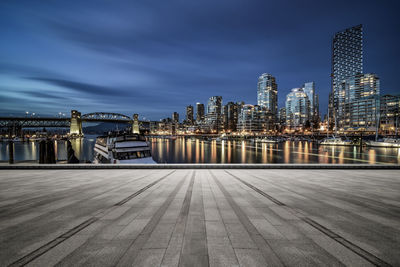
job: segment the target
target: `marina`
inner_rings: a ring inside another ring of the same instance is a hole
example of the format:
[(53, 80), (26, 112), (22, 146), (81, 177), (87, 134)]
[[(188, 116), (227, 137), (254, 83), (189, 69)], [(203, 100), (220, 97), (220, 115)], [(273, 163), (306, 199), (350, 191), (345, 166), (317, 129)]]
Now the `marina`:
[[(309, 163), (338, 164), (367, 164), (400, 164), (400, 148), (396, 148), (373, 146), (369, 147), (352, 145), (326, 145), (303, 138), (280, 140), (276, 142), (261, 142), (256, 139), (233, 139), (213, 138), (205, 139), (193, 137), (173, 136), (165, 137), (146, 137), (152, 159), (158, 163), (283, 163), (305, 164)], [(97, 136), (89, 135), (83, 138), (72, 139), (71, 142), (75, 155), (81, 163), (89, 163), (95, 161), (95, 144)], [(15, 163), (37, 163), (39, 156), (39, 147), (38, 142), (16, 142), (14, 145)], [(57, 140), (55, 146), (57, 163), (62, 164), (67, 163), (67, 140)], [(0, 160), (3, 164), (8, 162), (8, 142), (0, 142)]]

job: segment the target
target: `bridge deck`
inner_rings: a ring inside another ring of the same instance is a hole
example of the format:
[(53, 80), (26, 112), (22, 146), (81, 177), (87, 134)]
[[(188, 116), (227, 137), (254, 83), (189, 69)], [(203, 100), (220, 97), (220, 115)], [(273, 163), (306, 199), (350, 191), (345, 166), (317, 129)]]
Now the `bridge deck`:
[(400, 177), (398, 170), (202, 170), (179, 169), (116, 170), (0, 170), (0, 266), (10, 265), (50, 266), (57, 264), (64, 266), (90, 265), (95, 266), (127, 265), (144, 266), (309, 266), (330, 265), (366, 266), (375, 265), (400, 265)]

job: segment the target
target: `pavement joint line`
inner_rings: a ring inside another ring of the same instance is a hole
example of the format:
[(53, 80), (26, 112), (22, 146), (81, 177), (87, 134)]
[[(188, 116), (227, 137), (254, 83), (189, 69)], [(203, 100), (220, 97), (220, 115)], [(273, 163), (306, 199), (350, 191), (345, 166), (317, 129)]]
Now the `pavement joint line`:
[(256, 245), (267, 263), (271, 263), (271, 254), (277, 258), (274, 260), (279, 262), (272, 263), (272, 265), (277, 264), (284, 266), (284, 264), (279, 257), (262, 236), (261, 234), (249, 219), (240, 206), (234, 201), (232, 197), (228, 192), (223, 186), (216, 176), (209, 169), (209, 172), (217, 185), (223, 194), (236, 215), (241, 223), (248, 233), (250, 237)]
[[(189, 186), (185, 195), (184, 201), (183, 201), (180, 213), (176, 224), (174, 228), (178, 225), (183, 219), (184, 221), (183, 233), (185, 233), (186, 228), (188, 219), (188, 215), (189, 213), (191, 200), (192, 198), (193, 188), (195, 177), (195, 172), (193, 171), (192, 177), (190, 181)], [(181, 256), (183, 252), (183, 240), (179, 256), (178, 265), (178, 267), (181, 260)], [(161, 262), (163, 262), (165, 257), (166, 253), (164, 253), (163, 258)], [(173, 232), (171, 236), (170, 240), (171, 242), (172, 235), (175, 233)], [(181, 221), (178, 220), (182, 219), (181, 220)], [(169, 242), (168, 245), (169, 247)]]
[[(106, 214), (103, 210), (98, 213), (85, 221), (62, 234), (58, 237), (50, 241), (44, 245), (15, 261), (9, 265), (10, 267), (19, 266), (24, 266), (35, 259), (39, 257), (58, 245), (74, 235), (93, 223), (99, 219)], [(159, 179), (144, 187), (139, 190), (130, 196), (126, 199), (115, 204), (111, 207), (119, 206), (125, 203), (153, 186), (170, 175), (177, 170), (173, 170)], [(144, 176), (134, 181), (141, 180), (139, 179), (143, 178), (147, 176)], [(110, 211), (107, 208), (106, 211)]]
[[(178, 267), (195, 266), (203, 266), (207, 267), (210, 266), (210, 258), (208, 252), (207, 233), (205, 221), (205, 213), (204, 206), (203, 191), (200, 178), (197, 182), (196, 193), (193, 198), (189, 199), (189, 206), (191, 202), (192, 204), (193, 210), (188, 209), (187, 214), (186, 222), (188, 221), (190, 216), (195, 217), (199, 220), (201, 225), (197, 225), (197, 229), (195, 230), (193, 225), (189, 225), (189, 227), (185, 224), (184, 234), (182, 240), (182, 245), (179, 258)], [(192, 250), (192, 246), (196, 247), (195, 244), (199, 245), (199, 243), (203, 245), (198, 246), (194, 254)], [(200, 260), (191, 261), (191, 258), (195, 257), (199, 256)], [(204, 256), (203, 260), (200, 259)], [(200, 235), (196, 235), (196, 233)]]
[(65, 169), (71, 170), (78, 169), (76, 170), (89, 169), (97, 170), (106, 169), (400, 169), (400, 164), (305, 164), (282, 164), (278, 163), (270, 164), (243, 164), (239, 163), (229, 164), (221, 163), (219, 164), (35, 164), (25, 165), (21, 164), (11, 165), (4, 165), (0, 164), (0, 170), (23, 169), (43, 169), (56, 170)]
[(113, 205), (116, 206), (120, 206), (124, 204), (130, 200), (137, 196), (149, 188), (153, 186), (163, 180), (170, 175), (176, 171), (177, 170), (174, 170), (165, 175), (157, 180), (142, 188), (131, 195), (127, 197), (119, 202)]
[[(254, 174), (247, 171), (246, 173), (247, 173), (254, 178), (264, 183), (267, 183), (280, 188), (284, 189), (284, 190), (303, 197), (308, 197), (309, 199), (313, 200), (316, 198), (310, 197), (312, 196), (305, 195), (288, 188), (287, 187), (283, 185), (279, 185), (275, 184), (270, 181), (266, 180), (259, 176)], [(376, 203), (375, 205), (370, 204), (369, 208), (389, 215), (398, 217), (398, 213), (394, 212), (392, 212), (389, 210), (385, 210), (385, 211), (381, 208), (380, 207), (376, 207)], [(352, 200), (352, 204), (358, 205), (359, 206), (363, 206), (364, 202), (354, 199)], [(300, 212), (298, 212), (297, 215), (305, 217), (307, 217), (307, 215), (303, 214)], [(325, 195), (325, 189), (318, 188), (319, 192), (324, 192)], [(344, 198), (342, 197), (338, 197), (338, 199), (342, 200), (342, 201), (350, 201), (345, 199), (345, 200), (342, 199)], [(364, 197), (360, 196), (358, 197), (362, 198)], [(371, 201), (371, 199), (367, 200), (371, 202)], [(296, 210), (293, 207), (292, 210)], [(390, 204), (385, 204), (388, 205), (392, 205)], [(375, 199), (372, 200), (373, 201), (375, 201)], [(394, 208), (398, 209), (397, 207)]]
[[(96, 195), (97, 196), (99, 196), (112, 191), (118, 189), (127, 185), (131, 183), (136, 182), (147, 177), (151, 175), (151, 173), (148, 174), (144, 175), (143, 175), (140, 177), (124, 184), (115, 186), (111, 188)], [(3, 216), (9, 216), (16, 213), (21, 212), (21, 210), (19, 210), (15, 211), (15, 208), (7, 213), (4, 211), (3, 210), (8, 207), (6, 206), (4, 206), (0, 208), (0, 215)], [(21, 207), (25, 207), (24, 203), (32, 203), (33, 199), (28, 199), (18, 203), (21, 205), (24, 205)], [(49, 203), (48, 201), (44, 202), (43, 201), (39, 201), (40, 202), (34, 203), (36, 208), (37, 205), (42, 205), (42, 202), (43, 202), (44, 205)], [(87, 201), (89, 199), (94, 197), (95, 196), (90, 196), (90, 197), (79, 200), (79, 202)], [(40, 198), (42, 197), (38, 197), (36, 198)], [(27, 207), (30, 208), (30, 206)]]
[[(215, 192), (212, 189), (209, 179), (205, 179), (207, 183), (211, 195), (213, 200), (214, 200), (216, 208), (223, 224), (229, 240), (229, 242), (233, 250), (237, 264), (239, 261), (238, 254), (236, 248), (234, 248), (232, 241), (232, 236), (229, 234), (227, 233), (229, 232), (227, 229), (227, 222), (223, 220), (222, 215), (221, 207), (217, 204), (217, 200)], [(210, 220), (209, 221), (217, 222), (220, 220)], [(238, 249), (248, 249), (246, 248), (241, 248), (241, 247)]]
[[(133, 259), (133, 261), (129, 263), (133, 265), (133, 262), (136, 257), (148, 240), (164, 214), (165, 214), (168, 208), (183, 185), (185, 181), (185, 176), (176, 186), (174, 190), (169, 194), (165, 202), (158, 209), (144, 228), (141, 232), (128, 248), (119, 260), (114, 266), (127, 266), (124, 262), (126, 255), (128, 255), (129, 259)], [(194, 180), (194, 170), (192, 178)], [(131, 252), (128, 254), (126, 253)]]
[[(225, 172), (255, 191), (265, 197), (271, 200), (273, 199), (278, 203), (282, 203), (286, 208), (289, 211), (295, 216), (334, 240), (348, 249), (376, 266), (393, 266), (369, 252), (360, 247), (329, 229), (308, 217), (304, 214), (298, 211), (296, 211), (292, 208), (286, 205), (275, 198), (271, 196), (254, 186), (244, 181), (240, 178), (233, 174), (225, 170)], [(302, 214), (304, 216), (299, 216), (298, 213)]]

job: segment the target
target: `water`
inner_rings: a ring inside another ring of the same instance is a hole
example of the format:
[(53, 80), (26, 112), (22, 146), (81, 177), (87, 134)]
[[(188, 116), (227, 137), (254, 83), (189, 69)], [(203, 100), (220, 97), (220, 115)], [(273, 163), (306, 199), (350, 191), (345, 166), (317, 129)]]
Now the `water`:
[[(249, 141), (206, 141), (198, 139), (182, 138), (173, 139), (149, 138), (149, 142), (154, 160), (159, 163), (325, 163), (323, 164), (332, 163), (340, 164), (351, 163), (383, 163), (400, 164), (400, 149), (394, 148), (380, 148), (376, 147), (366, 148), (338, 146), (322, 146), (315, 143), (303, 141), (288, 141), (277, 144), (257, 143)], [(75, 155), (82, 161), (93, 161), (93, 149), (95, 141), (95, 136), (86, 136), (85, 138), (72, 140), (72, 145), (75, 151)], [(15, 143), (15, 161), (29, 161), (38, 159), (38, 144), (34, 142), (27, 143)], [(57, 159), (61, 161), (67, 159), (66, 148), (66, 141), (57, 141), (56, 145), (57, 155)], [(8, 161), (8, 143), (0, 143), (0, 161)]]
[[(71, 140), (71, 144), (75, 152), (75, 156), (82, 162), (92, 161), (94, 154), (94, 150), (93, 152), (96, 136), (88, 135), (84, 138), (75, 139)], [(38, 161), (39, 157), (39, 142), (14, 142), (14, 158), (16, 162), (21, 161)], [(55, 141), (56, 161), (67, 161), (67, 141)], [(6, 142), (4, 143), (0, 142), (0, 161), (8, 161), (8, 143)]]

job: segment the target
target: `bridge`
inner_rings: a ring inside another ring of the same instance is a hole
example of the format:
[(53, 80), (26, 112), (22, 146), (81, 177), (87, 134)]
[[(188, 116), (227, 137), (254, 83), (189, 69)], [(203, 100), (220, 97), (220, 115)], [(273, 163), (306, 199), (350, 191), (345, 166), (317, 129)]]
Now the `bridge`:
[(117, 113), (112, 113), (100, 112), (90, 113), (82, 115), (79, 111), (75, 110), (71, 110), (71, 118), (47, 117), (0, 117), (0, 128), (8, 128), (10, 129), (15, 128), (19, 129), (24, 128), (34, 128), (38, 127), (42, 128), (44, 127), (48, 128), (51, 127), (70, 128), (70, 134), (74, 136), (83, 136), (82, 129), (82, 123), (87, 122), (97, 123), (100, 122), (123, 123), (131, 124), (133, 133), (139, 133), (139, 125), (138, 114), (134, 114), (132, 118), (126, 115)]

